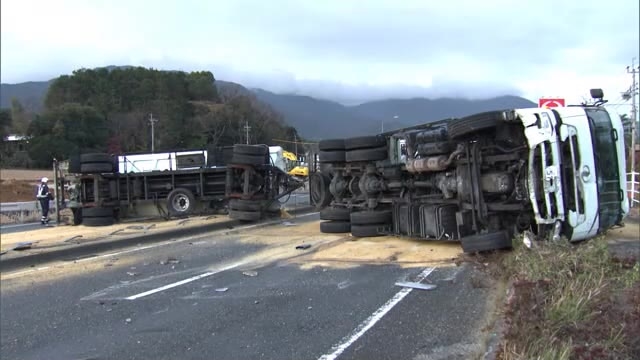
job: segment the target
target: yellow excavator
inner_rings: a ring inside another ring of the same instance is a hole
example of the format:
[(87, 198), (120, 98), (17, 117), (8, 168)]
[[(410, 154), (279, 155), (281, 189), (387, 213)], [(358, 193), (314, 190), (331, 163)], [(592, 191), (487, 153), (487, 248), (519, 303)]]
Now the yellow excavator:
[(287, 173), (290, 175), (306, 179), (309, 175), (309, 171), (308, 166), (299, 161), (298, 157), (293, 153), (285, 150), (284, 149), (282, 153), (285, 161)]

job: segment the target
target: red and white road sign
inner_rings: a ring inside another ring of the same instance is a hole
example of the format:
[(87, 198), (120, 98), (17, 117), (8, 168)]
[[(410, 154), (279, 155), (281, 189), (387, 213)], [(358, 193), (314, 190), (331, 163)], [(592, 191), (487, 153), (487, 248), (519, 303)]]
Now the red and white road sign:
[(543, 108), (564, 107), (565, 105), (565, 99), (563, 98), (540, 98), (539, 100), (538, 107)]

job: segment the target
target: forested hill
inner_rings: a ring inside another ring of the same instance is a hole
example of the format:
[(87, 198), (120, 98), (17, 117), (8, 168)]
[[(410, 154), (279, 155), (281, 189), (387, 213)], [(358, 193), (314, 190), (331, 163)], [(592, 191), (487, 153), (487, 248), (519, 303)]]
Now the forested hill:
[[(274, 138), (282, 139), (293, 138), (296, 129), (287, 126), (279, 115), (269, 107), (241, 94), (218, 94), (213, 73), (207, 71), (197, 72), (160, 71), (138, 67), (109, 69), (105, 68), (92, 70), (82, 69), (53, 80), (45, 96), (43, 111), (28, 121), (27, 133), (32, 136), (29, 153), (36, 166), (50, 163), (51, 157), (66, 158), (72, 153), (93, 151), (116, 153), (149, 151), (151, 147), (150, 113), (158, 120), (155, 124), (155, 151), (160, 151), (228, 145), (245, 141), (244, 131), (245, 121), (251, 128), (250, 143), (272, 143)], [(23, 124), (24, 110), (17, 103), (18, 108), (11, 111), (12, 120), (15, 124), (19, 119)]]

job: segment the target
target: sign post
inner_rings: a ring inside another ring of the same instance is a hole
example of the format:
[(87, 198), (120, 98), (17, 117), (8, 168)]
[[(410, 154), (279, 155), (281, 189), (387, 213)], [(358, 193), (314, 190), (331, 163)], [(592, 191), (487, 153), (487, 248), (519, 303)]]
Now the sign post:
[(538, 103), (538, 107), (541, 108), (565, 107), (565, 99), (563, 98), (540, 98)]

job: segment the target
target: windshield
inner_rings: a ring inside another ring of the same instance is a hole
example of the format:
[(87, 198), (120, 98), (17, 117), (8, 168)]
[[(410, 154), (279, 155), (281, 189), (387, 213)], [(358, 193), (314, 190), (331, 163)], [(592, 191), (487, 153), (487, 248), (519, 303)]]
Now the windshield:
[(594, 154), (598, 189), (600, 229), (606, 229), (619, 222), (622, 216), (621, 199), (622, 194), (620, 190), (618, 157), (616, 143), (618, 136), (617, 132), (613, 128), (609, 114), (603, 108), (585, 108), (589, 121), (589, 125), (593, 140)]

